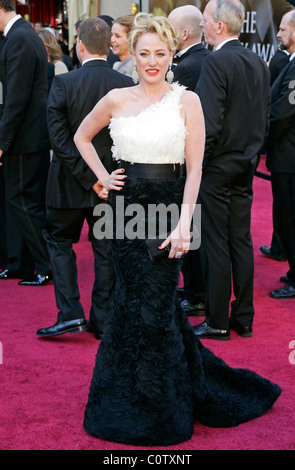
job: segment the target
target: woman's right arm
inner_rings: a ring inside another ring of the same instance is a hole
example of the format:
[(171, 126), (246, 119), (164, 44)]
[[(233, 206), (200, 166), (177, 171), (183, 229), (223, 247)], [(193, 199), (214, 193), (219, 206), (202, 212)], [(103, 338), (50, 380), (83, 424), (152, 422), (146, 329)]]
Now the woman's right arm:
[(124, 177), (122, 170), (116, 170), (110, 175), (105, 168), (100, 159), (92, 143), (92, 140), (96, 134), (109, 125), (115, 107), (118, 100), (118, 90), (112, 90), (96, 104), (94, 108), (84, 119), (80, 125), (74, 137), (74, 142), (82, 157), (98, 178), (99, 184), (108, 190), (114, 189), (117, 190), (121, 189), (124, 184)]

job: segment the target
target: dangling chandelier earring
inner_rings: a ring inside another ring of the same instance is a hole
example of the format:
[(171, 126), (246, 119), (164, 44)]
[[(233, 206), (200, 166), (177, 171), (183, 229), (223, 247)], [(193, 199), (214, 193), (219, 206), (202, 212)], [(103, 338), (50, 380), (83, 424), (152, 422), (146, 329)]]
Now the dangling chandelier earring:
[(172, 65), (170, 62), (168, 73), (167, 71), (166, 78), (167, 82), (170, 84), (172, 83), (174, 78), (174, 74), (172, 70)]
[(139, 82), (139, 76), (137, 70), (136, 65), (134, 62), (133, 65), (132, 77), (134, 84), (140, 83)]

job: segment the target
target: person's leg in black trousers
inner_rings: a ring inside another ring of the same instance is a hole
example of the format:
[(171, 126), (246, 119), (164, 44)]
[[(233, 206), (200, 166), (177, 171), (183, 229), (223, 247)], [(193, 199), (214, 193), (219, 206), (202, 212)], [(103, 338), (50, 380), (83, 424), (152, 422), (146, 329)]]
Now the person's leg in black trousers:
[(276, 201), (278, 209), (277, 213), (278, 231), (285, 250), (289, 267), (289, 271), (286, 273), (287, 277), (287, 285), (270, 293), (271, 297), (278, 298), (291, 297), (295, 297), (295, 201), (295, 175), (272, 172), (272, 184), (273, 196)]
[(0, 269), (4, 269), (7, 265), (7, 255), (6, 234), (5, 210), (5, 195), (4, 180), (3, 167), (0, 167)]
[(27, 251), (31, 259), (29, 263), (29, 267), (25, 266), (24, 270), (31, 271), (33, 262), (37, 273), (44, 275), (50, 272), (49, 258), (45, 241), (42, 234), (45, 221), (45, 203), (44, 205), (48, 163), (48, 152), (43, 153), (8, 155), (5, 162), (6, 215), (7, 219), (7, 242), (8, 258), (12, 257), (9, 250), (13, 248), (12, 242), (15, 237), (21, 237), (22, 246), (22, 252)]
[[(5, 234), (6, 240), (7, 262), (6, 267), (9, 273), (9, 277), (14, 277), (30, 279), (34, 276), (35, 268), (35, 261), (25, 240), (23, 233), (24, 227), (21, 226), (22, 217), (19, 217), (19, 213), (22, 212), (20, 197), (21, 186), (23, 181), (22, 177), (19, 173), (19, 156), (15, 155), (9, 155), (5, 154), (3, 157), (3, 173), (5, 193)], [(30, 185), (26, 183), (26, 191), (28, 196), (30, 189)]]
[(271, 252), (284, 260), (286, 260), (286, 256), (283, 245), (280, 238), (278, 233), (277, 222), (277, 216), (273, 214), (273, 228), (274, 226), (271, 242)]
[(261, 246), (260, 249), (264, 256), (274, 259), (274, 260), (283, 262), (287, 260), (286, 255), (281, 239), (279, 235), (277, 217), (278, 219), (277, 212), (277, 201), (273, 197), (272, 219), (273, 217), (273, 232), (270, 247), (265, 245)]
[(105, 239), (97, 239), (94, 234), (93, 229), (95, 223), (98, 219), (98, 217), (93, 215), (93, 209), (89, 209), (86, 216), (89, 227), (89, 238), (91, 242), (94, 256), (94, 266), (95, 278), (92, 293), (92, 301), (90, 313), (90, 322), (95, 331), (102, 334), (104, 327), (104, 323), (112, 303), (115, 286), (115, 275), (113, 262), (111, 245), (110, 240)]
[(80, 301), (80, 297), (76, 259), (76, 255), (73, 248), (73, 244), (79, 241), (84, 221), (87, 220), (89, 227), (89, 235), (91, 240), (94, 256), (94, 266), (95, 278), (92, 293), (92, 301), (90, 313), (90, 321), (92, 326), (97, 333), (102, 333), (105, 319), (111, 303), (114, 285), (114, 275), (109, 240), (97, 240), (93, 235), (93, 226), (98, 217), (93, 216), (93, 209), (59, 209), (48, 207), (47, 214), (46, 227), (44, 231), (44, 236), (48, 246), (48, 250), (52, 267), (54, 286), (57, 306), (59, 310), (57, 319), (58, 323), (77, 319), (81, 319), (85, 320), (85, 315), (83, 307)]
[(231, 308), (231, 316), (230, 323), (237, 328), (246, 329), (250, 332), (252, 328), (254, 314), (253, 297), (254, 259), (252, 240), (250, 229), (251, 225), (251, 210), (253, 198), (253, 192), (252, 188), (253, 180), (253, 175), (247, 175), (236, 178), (232, 183), (231, 190), (230, 215), (229, 230), (230, 252), (232, 266), (233, 288), (235, 299), (232, 303)]
[(229, 304), (231, 296), (231, 272), (233, 276), (233, 286), (236, 299), (232, 305), (232, 317), (242, 326), (251, 326), (254, 314), (253, 301), (253, 250), (250, 232), (250, 220), (252, 200), (252, 185), (253, 175), (244, 176), (238, 178), (207, 171), (204, 176), (199, 195), (202, 208), (202, 233), (201, 256), (207, 296), (207, 322), (212, 328), (222, 330), (229, 330)]
[(76, 209), (59, 209), (48, 207), (47, 212), (46, 225), (43, 233), (47, 244), (52, 270), (56, 302), (59, 312), (58, 311), (57, 321), (68, 321), (74, 319), (85, 319), (84, 311), (80, 301), (80, 294), (78, 284), (78, 279), (76, 259), (76, 255), (73, 249), (73, 243), (78, 243), (85, 218), (84, 210)]
[(213, 329), (229, 330), (229, 303), (231, 291), (231, 269), (228, 234), (229, 236), (229, 230), (230, 183), (227, 178), (220, 177), (220, 175), (213, 172), (206, 171), (203, 175), (199, 195), (199, 199), (202, 207), (201, 224), (201, 260), (207, 299), (206, 310), (206, 321)]
[(196, 250), (191, 250), (184, 256), (182, 268), (183, 282), (184, 281), (181, 306), (187, 315), (204, 315), (205, 301), (205, 297), (206, 299), (200, 256), (200, 249)]

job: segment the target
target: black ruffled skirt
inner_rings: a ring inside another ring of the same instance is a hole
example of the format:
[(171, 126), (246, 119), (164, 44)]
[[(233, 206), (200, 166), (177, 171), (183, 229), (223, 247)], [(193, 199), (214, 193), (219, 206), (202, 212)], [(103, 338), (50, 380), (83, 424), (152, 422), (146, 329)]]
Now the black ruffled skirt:
[[(209, 427), (227, 427), (234, 426), (260, 416), (270, 409), (281, 393), (281, 388), (249, 370), (231, 368), (204, 346), (195, 336), (186, 315), (181, 310), (176, 294), (181, 264), (177, 259), (166, 259), (151, 263), (143, 239), (113, 239), (113, 253), (117, 277), (115, 300), (106, 322), (103, 337), (99, 346), (84, 419), (84, 428), (90, 434), (106, 440), (138, 446), (167, 446), (176, 444), (190, 439), (193, 433), (193, 422), (197, 421)], [(112, 191), (109, 195), (109, 202), (115, 214), (116, 208), (116, 198), (124, 196), (125, 209), (129, 204), (139, 204), (147, 209), (149, 204), (181, 204), (184, 184), (183, 179), (167, 180), (149, 180), (128, 178), (123, 191)], [(125, 217), (125, 223), (130, 221), (130, 215)]]

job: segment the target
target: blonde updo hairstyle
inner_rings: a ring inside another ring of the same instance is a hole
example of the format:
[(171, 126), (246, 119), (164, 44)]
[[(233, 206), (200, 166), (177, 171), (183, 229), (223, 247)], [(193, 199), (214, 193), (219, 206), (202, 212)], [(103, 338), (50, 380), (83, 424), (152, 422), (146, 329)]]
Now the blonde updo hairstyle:
[(136, 46), (138, 41), (141, 36), (147, 33), (156, 33), (162, 41), (166, 43), (170, 52), (175, 53), (177, 46), (178, 41), (178, 37), (177, 33), (170, 23), (166, 17), (154, 16), (151, 14), (139, 13), (135, 16), (133, 26), (129, 35), (129, 49), (131, 54), (134, 55), (135, 54)]

